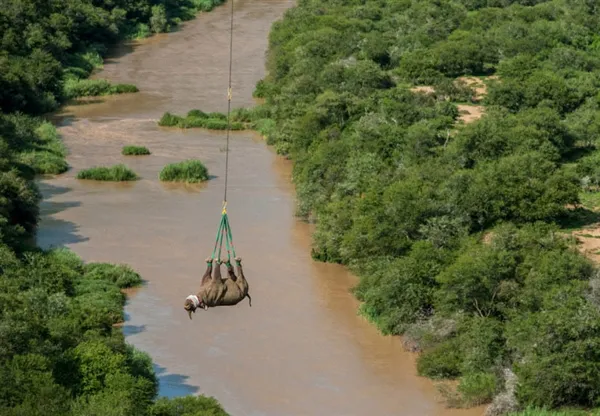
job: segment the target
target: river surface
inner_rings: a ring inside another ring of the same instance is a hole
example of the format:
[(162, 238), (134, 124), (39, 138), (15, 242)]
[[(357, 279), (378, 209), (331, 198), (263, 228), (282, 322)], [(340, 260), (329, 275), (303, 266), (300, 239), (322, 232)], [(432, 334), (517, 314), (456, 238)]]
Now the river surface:
[[(447, 411), (440, 402), (432, 382), (416, 376), (415, 355), (404, 352), (397, 337), (384, 337), (356, 314), (358, 303), (349, 292), (357, 279), (339, 266), (313, 262), (310, 257), (310, 227), (294, 219), (294, 190), (290, 183), (291, 166), (265, 145), (262, 139), (251, 132), (234, 133), (231, 142), (228, 207), (237, 252), (243, 259), (253, 301), (251, 308), (246, 301), (234, 307), (198, 311), (190, 322), (182, 306), (186, 295), (197, 292), (206, 257), (210, 255), (220, 217), (224, 179), (224, 133), (160, 128), (155, 123), (165, 111), (182, 114), (195, 107), (209, 112), (226, 110), (229, 8), (228, 4), (185, 24), (180, 31), (119, 47), (97, 76), (114, 81), (137, 84), (140, 93), (106, 98), (64, 108), (55, 118), (70, 153), (68, 160), (72, 169), (64, 175), (39, 182), (44, 196), (38, 242), (42, 246), (68, 246), (86, 260), (129, 264), (142, 275), (146, 283), (128, 299), (124, 329), (128, 342), (152, 355), (160, 379), (160, 395), (204, 394), (216, 397), (233, 416), (482, 415), (481, 409)], [(264, 59), (270, 25), (294, 4), (291, 0), (238, 0), (235, 7), (233, 107), (253, 106), (252, 92), (256, 82), (264, 76)], [(200, 158), (215, 177), (203, 185), (166, 185), (156, 179), (162, 166), (189, 158)], [(123, 162), (136, 171), (143, 179), (127, 184), (78, 181), (74, 176), (82, 168)], [(121, 147), (130, 144), (148, 146), (152, 156), (121, 157)]]

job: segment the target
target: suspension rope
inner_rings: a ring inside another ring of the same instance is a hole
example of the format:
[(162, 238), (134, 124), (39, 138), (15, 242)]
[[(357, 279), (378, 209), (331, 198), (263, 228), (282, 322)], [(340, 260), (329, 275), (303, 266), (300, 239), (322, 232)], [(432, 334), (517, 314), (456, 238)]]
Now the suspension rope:
[(229, 57), (229, 75), (227, 95), (228, 101), (227, 119), (228, 127), (227, 125), (226, 148), (225, 180), (224, 191), (224, 199), (223, 197), (224, 205), (223, 209), (226, 213), (227, 192), (228, 176), (229, 143), (231, 126), (231, 111), (232, 89), (232, 76), (233, 54), (233, 39), (234, 17), (234, 0), (229, 0), (231, 5), (230, 10), (230, 34)]
[(226, 152), (225, 175), (224, 192), (222, 212), (222, 217), (218, 228), (213, 252), (211, 258), (215, 260), (221, 261), (221, 256), (224, 239), (227, 253), (227, 263), (229, 264), (231, 260), (231, 255), (236, 256), (232, 237), (231, 229), (227, 214), (227, 199), (229, 156), (229, 144), (231, 128), (231, 112), (232, 90), (233, 44), (234, 12), (234, 0), (229, 0), (231, 5), (230, 10), (230, 34), (229, 57), (229, 74), (227, 94), (228, 105), (227, 114), (227, 121)]

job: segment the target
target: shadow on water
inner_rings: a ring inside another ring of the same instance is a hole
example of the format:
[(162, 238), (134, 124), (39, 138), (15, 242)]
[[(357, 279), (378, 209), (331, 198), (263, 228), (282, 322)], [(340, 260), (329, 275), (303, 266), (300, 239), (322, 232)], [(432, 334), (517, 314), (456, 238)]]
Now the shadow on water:
[(80, 233), (80, 227), (75, 223), (53, 216), (72, 208), (76, 208), (82, 205), (80, 201), (50, 201), (53, 197), (65, 194), (71, 191), (71, 188), (56, 185), (46, 182), (38, 182), (37, 185), (44, 197), (40, 205), (40, 216), (42, 220), (36, 236), (36, 241), (39, 246), (48, 249), (89, 241), (89, 238), (83, 237)]
[(107, 55), (104, 59), (104, 64), (117, 63), (119, 59), (133, 52), (140, 45), (139, 41), (135, 41), (131, 41), (123, 42), (116, 45), (109, 49)]
[(77, 201), (53, 202), (49, 202), (45, 201), (40, 204), (40, 214), (46, 216), (47, 216), (59, 213), (68, 209), (78, 207), (82, 205), (81, 202)]
[(179, 374), (166, 374), (166, 368), (158, 365), (154, 364), (154, 369), (159, 382), (159, 395), (163, 397), (171, 398), (183, 396), (191, 394), (195, 394), (199, 392), (199, 388), (188, 384), (186, 382), (189, 377)]
[(124, 325), (120, 328), (122, 328), (123, 335), (126, 337), (133, 335), (139, 334), (145, 331), (146, 331), (146, 325)]
[(55, 112), (45, 115), (46, 119), (54, 124), (58, 128), (71, 126), (74, 125), (78, 118), (71, 113), (64, 111), (64, 107), (62, 107)]
[(59, 219), (47, 218), (44, 221), (43, 232), (38, 232), (36, 239), (38, 245), (46, 249), (50, 249), (89, 241), (89, 237), (84, 237), (79, 234), (80, 227), (71, 222)]
[(71, 191), (72, 189), (68, 187), (60, 186), (48, 183), (49, 182), (37, 181), (37, 185), (39, 189), (43, 194), (45, 199), (60, 195), (65, 194)]

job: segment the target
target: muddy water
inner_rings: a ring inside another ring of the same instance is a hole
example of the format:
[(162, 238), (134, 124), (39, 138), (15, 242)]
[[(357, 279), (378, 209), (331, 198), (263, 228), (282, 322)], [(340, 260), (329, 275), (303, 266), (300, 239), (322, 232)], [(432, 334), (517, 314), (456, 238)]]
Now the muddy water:
[[(45, 198), (42, 206), (43, 220), (37, 241), (43, 246), (67, 245), (88, 261), (127, 263), (139, 271), (147, 283), (131, 297), (126, 308), (127, 321), (123, 327), (129, 342), (153, 355), (160, 381), (160, 394), (170, 396), (201, 393), (217, 397), (233, 416), (339, 415), (481, 415), (481, 409), (450, 412), (437, 402), (434, 386), (428, 381), (415, 376), (414, 356), (403, 352), (398, 339), (380, 336), (375, 329), (356, 315), (357, 303), (347, 290), (357, 281), (342, 268), (310, 261), (310, 229), (293, 218), (294, 194), (289, 180), (290, 165), (275, 155), (252, 132), (236, 133), (231, 142), (229, 210), (237, 251), (243, 258), (254, 301), (251, 309), (246, 302), (234, 307), (197, 312), (191, 322), (182, 307), (184, 298), (197, 289), (206, 256), (210, 254), (220, 214), (224, 177), (224, 135), (200, 130), (186, 131), (157, 128), (156, 121), (165, 110), (181, 114), (192, 108), (221, 112), (226, 106), (228, 26), (227, 7), (221, 7), (185, 25), (181, 31), (120, 48), (99, 75), (113, 81), (135, 83), (142, 92), (65, 108), (56, 120), (70, 152), (71, 172), (40, 182)], [(234, 106), (251, 105), (253, 85), (264, 75), (264, 57), (270, 25), (293, 3), (289, 0), (239, 0), (236, 5), (234, 83)], [(216, 177), (202, 186), (163, 185), (156, 179), (161, 166), (188, 158), (200, 158)], [(121, 162), (130, 165), (143, 179), (131, 184), (96, 183), (74, 179), (80, 168)], [(121, 146), (128, 144), (146, 145), (153, 152), (152, 156), (127, 158), (120, 156)]]

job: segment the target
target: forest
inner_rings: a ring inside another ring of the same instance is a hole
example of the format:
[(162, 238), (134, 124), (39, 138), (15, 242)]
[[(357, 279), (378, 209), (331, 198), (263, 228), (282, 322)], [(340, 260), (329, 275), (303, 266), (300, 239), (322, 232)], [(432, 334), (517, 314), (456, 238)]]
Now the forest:
[[(361, 303), (360, 313), (377, 325), (384, 334), (403, 335), (407, 349), (418, 352), (418, 374), (434, 379), (450, 406), (461, 407), (488, 404), (487, 415), (524, 411), (530, 416), (540, 409), (572, 409), (578, 415), (600, 406), (600, 276), (593, 262), (580, 252), (572, 231), (599, 222), (596, 207), (600, 182), (600, 34), (600, 4), (594, 0), (302, 0), (271, 28), (266, 75), (257, 85), (255, 96), (264, 100), (256, 126), (278, 152), (294, 161), (293, 179), (298, 193), (297, 215), (316, 224), (313, 258), (347, 265), (361, 277), (355, 293)], [(482, 116), (465, 122), (463, 109), (478, 110)]]
[(102, 58), (111, 44), (120, 40), (169, 30), (180, 22), (193, 17), (198, 10), (209, 10), (218, 3), (211, 0), (4, 0), (0, 9), (0, 185), (0, 414), (8, 416), (33, 415), (48, 416), (228, 416), (214, 398), (186, 396), (174, 399), (157, 398), (158, 382), (150, 357), (126, 343), (118, 324), (123, 323), (125, 296), (122, 289), (140, 285), (142, 280), (138, 273), (124, 265), (85, 263), (73, 253), (65, 249), (40, 250), (34, 243), (39, 216), (40, 193), (34, 180), (37, 174), (57, 174), (67, 171), (66, 151), (53, 125), (41, 117), (67, 100), (79, 96), (136, 91), (135, 86), (111, 86), (107, 81), (86, 79), (91, 72), (102, 64)]

